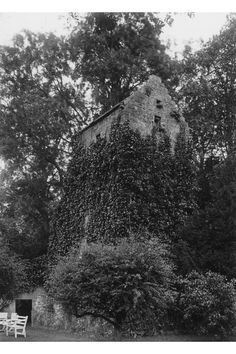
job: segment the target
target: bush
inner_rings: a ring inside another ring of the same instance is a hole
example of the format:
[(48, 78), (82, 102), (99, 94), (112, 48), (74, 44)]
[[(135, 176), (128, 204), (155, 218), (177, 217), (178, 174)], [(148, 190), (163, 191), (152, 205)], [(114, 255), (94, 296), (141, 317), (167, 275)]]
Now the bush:
[(235, 281), (227, 281), (226, 277), (216, 273), (209, 272), (204, 275), (194, 271), (185, 277), (179, 277), (176, 285), (178, 293), (174, 307), (175, 309), (175, 326), (187, 333), (198, 335), (216, 335), (225, 336), (231, 334), (235, 326), (235, 287), (234, 289)]
[(9, 300), (11, 300), (16, 294), (24, 291), (28, 289), (28, 284), (26, 272), (26, 268), (24, 263), (21, 259), (11, 252), (10, 253), (9, 249), (0, 243), (0, 310), (5, 307)]
[(81, 256), (79, 252), (75, 250), (73, 254), (61, 260), (53, 270), (48, 281), (49, 292), (57, 301), (61, 301), (67, 310), (77, 317), (89, 315), (102, 318), (113, 324), (115, 329), (129, 333), (148, 334), (153, 331), (158, 332), (165, 324), (168, 303), (172, 300), (172, 294), (170, 290), (170, 284), (172, 280), (172, 271), (166, 247), (155, 238), (144, 242), (125, 239), (115, 246), (98, 244), (90, 244)]

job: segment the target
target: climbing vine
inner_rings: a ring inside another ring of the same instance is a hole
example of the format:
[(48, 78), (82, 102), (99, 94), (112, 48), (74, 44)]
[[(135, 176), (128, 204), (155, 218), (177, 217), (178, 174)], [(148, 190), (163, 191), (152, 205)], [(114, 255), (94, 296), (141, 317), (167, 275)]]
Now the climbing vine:
[(88, 148), (78, 145), (74, 152), (68, 171), (64, 195), (54, 214), (49, 249), (52, 255), (65, 255), (71, 247), (79, 245), (85, 235), (88, 242), (100, 242), (114, 245), (119, 239), (126, 237), (131, 233), (136, 234), (145, 229), (151, 234), (171, 238), (177, 225), (183, 222), (187, 215), (191, 214), (194, 207), (195, 179), (191, 148), (180, 133), (175, 149), (175, 154), (171, 154), (170, 142), (167, 136), (163, 136), (162, 141), (157, 145), (155, 136), (141, 137), (140, 133), (132, 130), (127, 122), (121, 124), (115, 123), (112, 127), (109, 139), (100, 138)]

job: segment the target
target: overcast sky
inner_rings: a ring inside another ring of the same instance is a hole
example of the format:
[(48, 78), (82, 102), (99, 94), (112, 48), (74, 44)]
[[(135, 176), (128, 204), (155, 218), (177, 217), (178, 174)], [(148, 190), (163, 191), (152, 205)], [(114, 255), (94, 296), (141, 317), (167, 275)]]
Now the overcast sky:
[[(226, 13), (196, 13), (194, 17), (190, 18), (184, 13), (179, 13), (174, 16), (175, 19), (171, 27), (166, 26), (162, 35), (162, 39), (165, 41), (169, 39), (171, 43), (171, 48), (172, 52), (181, 52), (186, 44), (190, 42), (194, 49), (198, 49), (202, 38), (205, 41), (209, 39), (213, 35), (218, 33), (226, 21)], [(28, 29), (34, 32), (49, 32), (51, 31), (58, 35), (67, 33), (66, 28), (66, 12), (56, 13), (47, 12), (43, 13), (36, 12), (30, 13), (24, 13), (0, 12), (0, 44), (7, 45), (11, 44), (11, 40), (14, 34), (18, 33), (24, 29)]]

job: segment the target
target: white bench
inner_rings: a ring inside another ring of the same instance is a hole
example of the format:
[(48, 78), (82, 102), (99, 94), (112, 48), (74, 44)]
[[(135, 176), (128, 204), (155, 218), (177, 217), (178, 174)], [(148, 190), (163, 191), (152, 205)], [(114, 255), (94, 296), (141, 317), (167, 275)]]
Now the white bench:
[(28, 318), (28, 316), (17, 316), (17, 318), (13, 320), (14, 319), (8, 320), (6, 322), (6, 336), (7, 334), (7, 337), (10, 332), (14, 332), (15, 338), (17, 338), (17, 335), (23, 335), (26, 339), (26, 326)]

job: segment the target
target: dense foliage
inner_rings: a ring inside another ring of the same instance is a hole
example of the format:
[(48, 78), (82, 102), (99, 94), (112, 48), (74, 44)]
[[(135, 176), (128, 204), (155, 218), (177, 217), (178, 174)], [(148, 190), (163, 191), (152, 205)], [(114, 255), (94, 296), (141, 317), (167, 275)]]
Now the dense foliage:
[(70, 154), (74, 132), (79, 129), (85, 120), (86, 110), (83, 101), (83, 91), (77, 87), (71, 77), (72, 72), (69, 61), (68, 46), (64, 38), (59, 38), (52, 34), (36, 34), (26, 31), (14, 37), (12, 46), (0, 46), (0, 92), (1, 96), (0, 109), (0, 153), (6, 164), (5, 170), (1, 175), (1, 183), (2, 191), (0, 200), (1, 216), (0, 225), (1, 233), (9, 247), (17, 254), (32, 262), (36, 257), (40, 257), (47, 252), (50, 215), (54, 202), (61, 193), (63, 186), (63, 177)]
[(25, 267), (22, 261), (11, 252), (1, 243), (0, 252), (0, 297), (1, 303), (0, 301), (0, 306), (3, 306), (5, 300), (13, 299), (14, 295), (27, 289), (29, 285), (27, 280), (27, 276), (26, 272)]
[(124, 330), (128, 333), (148, 333), (152, 331), (156, 332), (164, 326), (168, 307), (173, 298), (170, 288), (173, 276), (169, 254), (165, 246), (157, 238), (146, 240), (147, 236), (143, 234), (138, 237), (123, 240), (115, 246), (92, 243), (87, 246), (82, 253), (75, 250), (57, 264), (50, 276), (49, 283), (49, 294), (61, 302), (68, 311), (78, 317), (89, 315), (103, 318), (114, 325), (116, 329), (120, 331)]
[(186, 47), (182, 63), (181, 88), (179, 92), (183, 104), (184, 102), (184, 115), (191, 128), (195, 147), (198, 154), (200, 163), (203, 164), (210, 155), (223, 157), (227, 154), (235, 152), (235, 131), (236, 127), (235, 122), (235, 108), (236, 88), (235, 84), (236, 80), (235, 55), (236, 55), (235, 37), (236, 21), (235, 14), (232, 14), (218, 36), (216, 35), (201, 47), (201, 49), (194, 53), (191, 51), (191, 47)]
[(139, 132), (134, 132), (128, 122), (121, 124), (114, 124), (108, 141), (101, 138), (87, 149), (78, 147), (75, 151), (68, 169), (68, 174), (65, 186), (65, 194), (55, 212), (53, 220), (53, 232), (50, 242), (50, 252), (54, 255), (65, 255), (72, 245), (80, 243), (85, 236), (89, 242), (116, 243), (117, 240), (128, 236), (130, 232), (136, 233), (143, 229), (147, 229), (152, 234), (170, 238), (174, 233), (176, 226), (182, 223), (188, 215), (192, 213), (194, 207), (195, 177), (190, 147), (180, 136), (176, 146), (176, 154), (172, 155), (170, 151), (169, 139), (165, 137), (158, 147), (153, 137), (142, 138)]
[(193, 271), (184, 278), (180, 277), (177, 282), (176, 286), (178, 293), (172, 315), (175, 323), (175, 327), (186, 333), (189, 333), (197, 335), (218, 335), (222, 336), (229, 335), (234, 329), (236, 324), (235, 305), (235, 281), (227, 281), (226, 277), (216, 273), (208, 272), (205, 274), (201, 274)]
[[(236, 162), (235, 157), (229, 157), (220, 165), (214, 168), (214, 174), (210, 177), (209, 192), (209, 199), (204, 208), (197, 210), (191, 218), (189, 218), (184, 227), (179, 232), (183, 242), (179, 244), (178, 253), (180, 271), (185, 273), (193, 269), (204, 271), (210, 270), (216, 272), (226, 275), (231, 278), (236, 278), (236, 227), (235, 223), (236, 217)], [(185, 251), (189, 255), (186, 256)]]
[(70, 39), (72, 58), (76, 65), (75, 74), (79, 74), (83, 79), (91, 88), (93, 97), (97, 106), (104, 112), (109, 109), (129, 95), (137, 85), (147, 80), (150, 74), (156, 74), (165, 80), (169, 79), (173, 81), (174, 74), (171, 70), (172, 62), (170, 58), (167, 54), (165, 45), (161, 43), (160, 36), (167, 21), (169, 24), (172, 20), (170, 15), (164, 20), (156, 13), (144, 13), (140, 12), (136, 13), (127, 12), (111, 13), (103, 13), (88, 13), (85, 17), (75, 13), (72, 16), (74, 23), (72, 34)]

